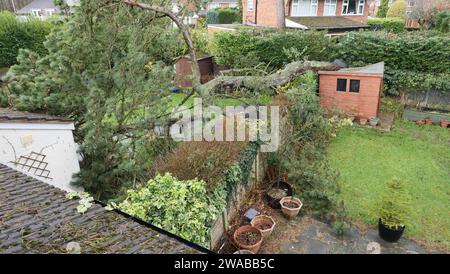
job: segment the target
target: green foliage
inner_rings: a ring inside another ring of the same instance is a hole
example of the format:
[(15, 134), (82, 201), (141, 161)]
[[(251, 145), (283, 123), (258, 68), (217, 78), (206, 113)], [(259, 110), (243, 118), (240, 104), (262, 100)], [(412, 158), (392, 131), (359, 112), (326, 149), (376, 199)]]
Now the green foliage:
[(281, 174), (288, 173), (288, 180), (294, 187), (296, 191), (304, 202), (305, 207), (313, 212), (314, 215), (336, 224), (336, 229), (339, 233), (339, 228), (343, 228), (345, 219), (345, 209), (343, 203), (335, 198), (339, 190), (336, 185), (337, 174), (334, 170), (330, 168), (326, 155), (326, 149), (331, 139), (333, 138), (334, 130), (328, 120), (324, 117), (324, 113), (320, 106), (318, 98), (316, 94), (317, 86), (317, 75), (311, 72), (303, 75), (298, 82), (298, 86), (287, 91), (289, 105), (288, 124), (284, 129), (291, 128), (283, 134), (285, 138), (281, 147), (275, 154)]
[[(327, 61), (332, 58), (334, 44), (333, 40), (327, 37), (321, 32), (310, 31), (306, 32), (300, 31), (286, 31), (263, 29), (242, 29), (234, 32), (223, 32), (215, 33), (213, 39), (213, 50), (219, 64), (227, 65), (235, 68), (250, 67), (261, 62), (270, 65), (271, 68), (278, 69), (284, 65), (293, 61), (306, 60)], [(250, 65), (242, 61), (242, 60), (250, 61)], [(292, 54), (294, 52), (300, 54)]]
[(405, 188), (405, 183), (397, 178), (394, 178), (386, 183), (385, 190), (381, 196), (380, 213), (380, 217), (383, 224), (391, 229), (395, 229), (405, 224), (406, 219), (407, 221), (409, 210), (409, 195)]
[(401, 18), (405, 19), (406, 17), (406, 12), (407, 4), (405, 0), (398, 0), (390, 6), (388, 11), (387, 12), (386, 17), (390, 17)]
[(240, 15), (238, 9), (234, 8), (216, 8), (209, 11), (208, 10), (207, 17), (207, 23), (210, 24), (228, 24), (237, 23), (241, 22), (242, 15)]
[(405, 22), (403, 19), (399, 18), (369, 18), (368, 21), (368, 25), (372, 26), (377, 30), (384, 30), (396, 33), (403, 32), (405, 29)]
[(155, 225), (170, 232), (174, 233), (188, 240), (207, 247), (210, 239), (210, 227), (218, 214), (225, 204), (225, 200), (218, 199), (218, 197), (210, 198), (207, 194), (206, 184), (204, 181), (192, 180), (179, 180), (168, 173), (163, 176), (158, 174), (154, 179), (149, 180), (143, 187), (135, 190), (128, 190), (128, 197), (123, 202), (119, 204), (118, 208), (130, 214)]
[(436, 13), (433, 17), (433, 20), (432, 27), (442, 33), (445, 33), (443, 34), (449, 33), (450, 27), (450, 11), (444, 11)]
[(382, 0), (380, 6), (378, 7), (377, 16), (379, 18), (385, 18), (387, 14), (389, 7), (389, 0)]
[(16, 59), (20, 49), (29, 49), (41, 55), (45, 55), (47, 51), (44, 47), (43, 42), (45, 41), (45, 37), (50, 33), (53, 25), (47, 21), (43, 21), (35, 19), (30, 19), (26, 21), (19, 21), (15, 16), (15, 15), (9, 12), (2, 11), (0, 14), (0, 67), (5, 66), (10, 66), (16, 63)]
[(44, 45), (49, 54), (41, 56), (28, 50), (21, 50), (18, 64), (10, 68), (7, 77), (9, 82), (8, 87), (0, 95), (2, 102), (9, 102), (10, 106), (23, 110), (48, 113), (73, 118), (76, 124), (75, 139), (81, 145), (80, 152), (82, 156), (81, 170), (74, 180), (76, 185), (82, 186), (97, 199), (118, 198), (124, 189), (146, 179), (146, 167), (160, 151), (159, 140), (151, 140), (148, 136), (156, 124), (164, 124), (167, 117), (161, 115), (167, 112), (168, 100), (163, 99), (170, 94), (169, 88), (173, 80), (173, 60), (182, 53), (180, 34), (173, 29), (170, 20), (161, 17), (155, 13), (134, 8), (124, 4), (111, 5), (108, 0), (93, 0), (81, 1), (81, 5), (65, 24), (56, 26), (48, 37)]
[(401, 92), (435, 89), (447, 92), (450, 82), (450, 46), (450, 37), (442, 36), (428, 36), (425, 34), (417, 32), (413, 34), (409, 33), (396, 34), (381, 32), (354, 32), (348, 34), (345, 38), (341, 39), (337, 49), (337, 57), (344, 60), (349, 66), (358, 66), (371, 64), (384, 61), (386, 65), (386, 74), (384, 88), (386, 94), (398, 95)]

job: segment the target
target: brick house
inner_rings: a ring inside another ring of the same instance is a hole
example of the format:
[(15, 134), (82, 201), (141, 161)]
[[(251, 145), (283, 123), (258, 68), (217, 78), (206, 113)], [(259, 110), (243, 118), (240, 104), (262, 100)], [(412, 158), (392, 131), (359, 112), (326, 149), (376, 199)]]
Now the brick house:
[[(309, 29), (345, 30), (363, 28), (367, 27), (367, 21), (369, 9), (369, 0), (284, 0), (285, 4), (285, 17), (286, 27), (292, 28)], [(243, 0), (243, 25), (251, 25), (277, 27), (277, 13), (276, 4), (277, 0)]]

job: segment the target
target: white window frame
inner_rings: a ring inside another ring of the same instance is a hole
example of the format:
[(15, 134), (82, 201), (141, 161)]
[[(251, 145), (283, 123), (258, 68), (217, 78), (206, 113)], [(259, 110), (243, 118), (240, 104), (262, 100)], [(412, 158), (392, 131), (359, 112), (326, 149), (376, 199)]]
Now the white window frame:
[[(318, 6), (318, 0), (292, 0), (291, 5), (291, 16), (296, 17), (302, 17), (317, 16)], [(310, 1), (309, 12), (308, 14), (300, 14), (300, 2), (302, 1)], [(296, 7), (297, 11), (297, 14), (294, 14), (293, 12)]]
[(254, 7), (254, 0), (247, 0), (247, 11), (253, 11)]
[[(359, 16), (364, 15), (365, 4), (365, 0), (343, 0), (342, 9), (342, 10), (341, 14), (347, 16)], [(355, 1), (356, 6), (356, 10), (354, 14), (348, 13), (349, 1)], [(347, 13), (344, 13), (345, 10), (347, 10)], [(361, 13), (360, 11), (361, 9)]]
[[(324, 16), (336, 16), (337, 6), (337, 0), (325, 0), (324, 7)], [(328, 6), (328, 13), (326, 13), (326, 10)], [(329, 12), (332, 10), (334, 10), (334, 13)]]

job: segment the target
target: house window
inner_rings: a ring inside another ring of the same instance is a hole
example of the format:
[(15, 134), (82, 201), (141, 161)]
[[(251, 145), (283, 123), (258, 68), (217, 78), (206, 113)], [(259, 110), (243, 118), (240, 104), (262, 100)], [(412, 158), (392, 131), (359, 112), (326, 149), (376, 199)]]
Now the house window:
[(336, 14), (336, 10), (337, 0), (325, 0), (324, 11), (324, 16), (335, 16)]
[(408, 1), (408, 7), (410, 7), (410, 8), (415, 6), (416, 2), (414, 1)]
[(343, 15), (363, 15), (364, 12), (365, 0), (343, 0), (342, 16)]
[(337, 82), (337, 91), (342, 92), (346, 92), (347, 88), (347, 79), (339, 79), (338, 77)]
[(249, 11), (253, 11), (253, 7), (254, 9), (253, 4), (253, 0), (247, 0), (247, 10)]
[(318, 4), (318, 0), (292, 0), (291, 7), (291, 16), (316, 16), (317, 14)]
[(360, 89), (360, 80), (355, 80), (351, 79), (350, 82), (350, 92), (357, 93), (359, 93)]

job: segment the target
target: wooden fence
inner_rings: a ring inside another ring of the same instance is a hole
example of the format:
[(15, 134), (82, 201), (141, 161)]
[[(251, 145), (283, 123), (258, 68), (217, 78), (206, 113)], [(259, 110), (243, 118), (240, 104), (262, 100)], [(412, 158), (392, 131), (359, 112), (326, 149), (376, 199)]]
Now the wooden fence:
[(34, 0), (0, 0), (0, 11), (5, 10), (12, 11), (10, 12), (15, 12), (32, 2)]

